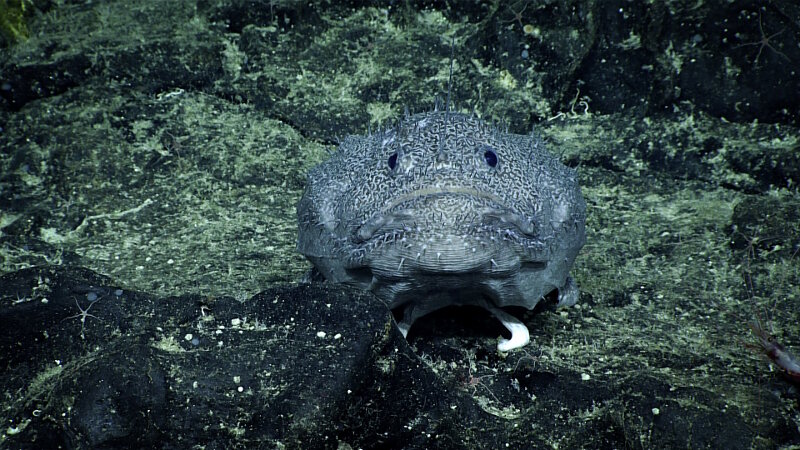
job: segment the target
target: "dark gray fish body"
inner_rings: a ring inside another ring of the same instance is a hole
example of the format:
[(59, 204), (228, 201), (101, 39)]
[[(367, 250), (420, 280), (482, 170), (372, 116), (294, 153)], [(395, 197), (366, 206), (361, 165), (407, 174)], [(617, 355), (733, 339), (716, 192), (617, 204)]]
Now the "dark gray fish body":
[(512, 332), (512, 340), (502, 340), (498, 346), (503, 351), (528, 343), (527, 327), (499, 308), (516, 305), (532, 309), (544, 295), (558, 288), (560, 305), (572, 305), (577, 301), (578, 290), (568, 273), (585, 240), (585, 205), (574, 171), (557, 161), (535, 137), (505, 133), (477, 118), (457, 113), (436, 111), (407, 117), (397, 127), (367, 137), (351, 136), (344, 140), (337, 153), (310, 171), (306, 190), (297, 207), (299, 225), (298, 248), (328, 281), (353, 285), (373, 292), (391, 308), (405, 307), (404, 320), (398, 325), (405, 335), (415, 318), (451, 304), (475, 304), (491, 310)]

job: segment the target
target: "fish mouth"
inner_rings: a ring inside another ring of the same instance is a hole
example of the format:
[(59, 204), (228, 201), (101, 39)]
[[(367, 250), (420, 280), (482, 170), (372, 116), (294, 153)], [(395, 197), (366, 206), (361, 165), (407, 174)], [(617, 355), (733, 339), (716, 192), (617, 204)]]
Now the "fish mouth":
[(431, 224), (421, 222), (420, 213), (412, 208), (401, 208), (402, 204), (424, 198), (433, 198), (451, 196), (465, 196), (480, 200), (483, 205), (476, 205), (479, 209), (474, 215), (474, 219), (479, 219), (476, 224), (485, 228), (504, 229), (521, 237), (534, 238), (538, 235), (538, 226), (532, 219), (502, 206), (505, 202), (496, 195), (479, 191), (473, 188), (456, 186), (444, 188), (440, 187), (424, 188), (415, 190), (397, 197), (384, 207), (379, 214), (373, 216), (354, 229), (351, 239), (354, 244), (361, 244), (374, 239), (385, 239), (386, 235), (393, 235), (424, 232)]
[(466, 195), (490, 201), (498, 205), (503, 205), (505, 202), (499, 197), (493, 194), (480, 191), (474, 188), (463, 186), (449, 186), (447, 187), (430, 187), (417, 189), (404, 194), (397, 197), (382, 209), (382, 213), (386, 213), (393, 210), (399, 205), (408, 201), (425, 197), (451, 195)]
[[(530, 294), (518, 285), (519, 280), (545, 280), (551, 270), (552, 250), (550, 228), (537, 222), (534, 216), (521, 213), (496, 195), (460, 185), (445, 188), (427, 187), (399, 195), (366, 220), (349, 225), (348, 253), (342, 268), (344, 277), (351, 283), (374, 293), (394, 306), (417, 302), (422, 298), (446, 296), (448, 304), (469, 301), (478, 297), (499, 307), (511, 305), (527, 305)], [(524, 209), (538, 212), (547, 206), (532, 205)], [(533, 292), (539, 300), (541, 287), (537, 285)]]

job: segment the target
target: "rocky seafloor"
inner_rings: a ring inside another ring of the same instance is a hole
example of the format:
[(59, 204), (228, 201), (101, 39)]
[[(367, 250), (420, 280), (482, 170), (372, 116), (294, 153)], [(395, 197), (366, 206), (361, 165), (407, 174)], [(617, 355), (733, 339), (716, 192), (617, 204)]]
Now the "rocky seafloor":
[[(22, 1), (3, 4), (24, 6), (25, 36), (7, 32), (8, 10), (0, 12), (4, 40), (0, 56), (0, 448), (800, 448), (800, 389), (760, 352), (749, 328), (756, 319), (795, 355), (800, 353), (800, 8), (788, 2), (738, 1), (593, 2), (584, 0), (495, 2), (101, 1)], [(452, 95), (456, 107), (520, 133), (536, 132), (565, 165), (577, 168), (587, 207), (587, 243), (571, 271), (582, 290), (578, 306), (555, 310), (550, 302), (531, 312), (515, 311), (533, 333), (529, 346), (502, 355), (495, 348), (503, 329), (478, 308), (448, 308), (419, 320), (405, 341), (384, 304), (368, 294), (328, 284), (301, 282), (310, 265), (295, 251), (297, 204), (310, 167), (325, 159), (340, 138), (389, 125), (405, 111), (426, 111), (447, 94), (452, 44), (454, 48)]]

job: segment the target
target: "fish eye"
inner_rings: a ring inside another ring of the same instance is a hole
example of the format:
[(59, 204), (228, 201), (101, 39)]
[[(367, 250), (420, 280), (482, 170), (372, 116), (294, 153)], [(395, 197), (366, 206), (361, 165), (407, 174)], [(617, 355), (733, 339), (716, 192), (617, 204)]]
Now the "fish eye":
[(394, 152), (389, 157), (387, 162), (390, 169), (393, 170), (396, 168), (397, 163), (398, 153)]
[(498, 162), (498, 158), (496, 153), (491, 149), (487, 149), (484, 153), (483, 156), (485, 161), (490, 167), (494, 167), (496, 166)]

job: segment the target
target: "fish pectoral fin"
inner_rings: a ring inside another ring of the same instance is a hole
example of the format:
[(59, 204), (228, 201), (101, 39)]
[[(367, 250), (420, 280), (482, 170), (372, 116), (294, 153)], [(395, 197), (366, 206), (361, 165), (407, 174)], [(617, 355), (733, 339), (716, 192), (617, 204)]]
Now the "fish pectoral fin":
[(563, 287), (558, 289), (558, 300), (557, 307), (567, 307), (575, 305), (577, 303), (579, 296), (579, 290), (577, 285), (571, 277), (567, 277), (566, 281)]

